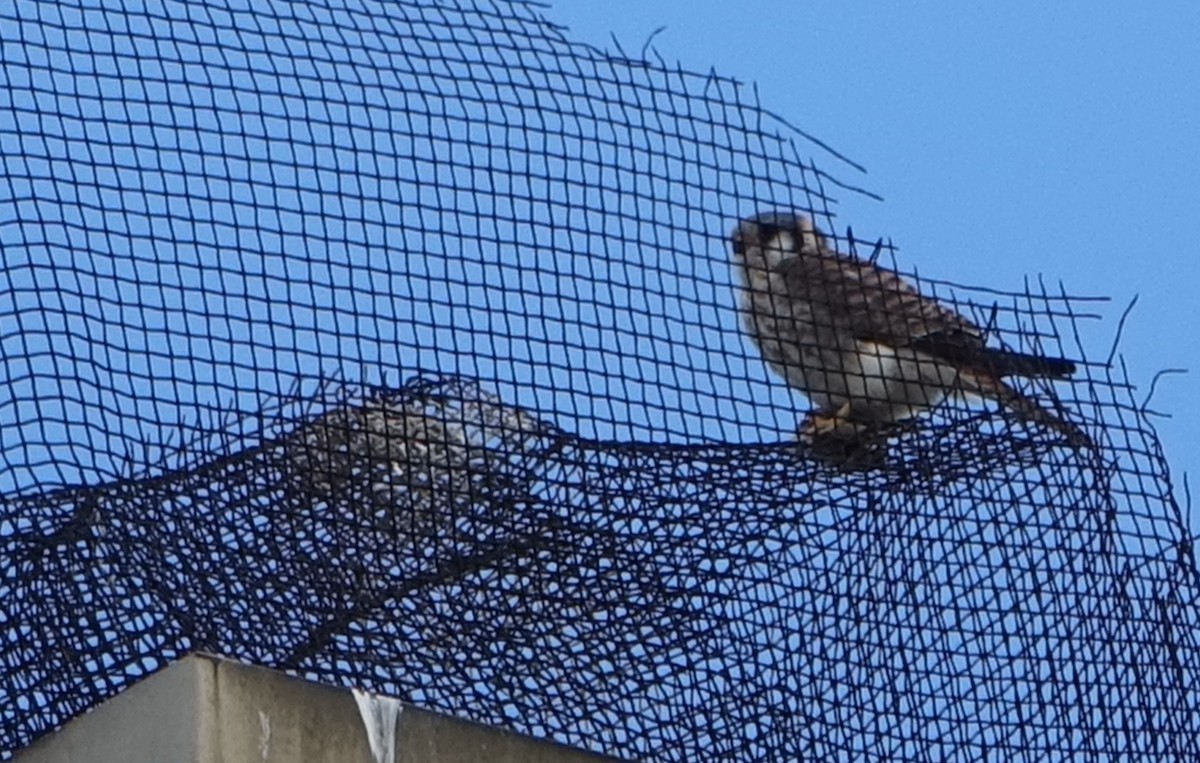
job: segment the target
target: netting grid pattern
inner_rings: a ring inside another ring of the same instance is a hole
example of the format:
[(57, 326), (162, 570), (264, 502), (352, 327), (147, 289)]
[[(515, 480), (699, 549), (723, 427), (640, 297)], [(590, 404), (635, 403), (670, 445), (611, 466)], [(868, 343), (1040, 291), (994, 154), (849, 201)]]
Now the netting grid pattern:
[[(908, 279), (983, 329), (990, 347), (1076, 361), (1070, 380), (1009, 380), (1021, 394), (1083, 427), (1095, 443), (1074, 448), (996, 403), (950, 400), (878, 438), (867, 463), (836, 463), (796, 444), (808, 402), (773, 375), (740, 326), (729, 236), (738, 220), (768, 209), (802, 210), (832, 232), (837, 195), (854, 192), (795, 152), (804, 142), (726, 80), (620, 58), (570, 42), (531, 5), (499, 2), (12, 1), (0, 6), (0, 752), (11, 753), (178, 657), (201, 649), (344, 686), (364, 687), (474, 720), (636, 760), (1195, 760), (1200, 754), (1197, 569), (1161, 451), (1117, 362), (1079, 337), (1104, 304), (1032, 287), (1010, 293)], [(831, 235), (829, 245), (886, 263), (904, 258)]]

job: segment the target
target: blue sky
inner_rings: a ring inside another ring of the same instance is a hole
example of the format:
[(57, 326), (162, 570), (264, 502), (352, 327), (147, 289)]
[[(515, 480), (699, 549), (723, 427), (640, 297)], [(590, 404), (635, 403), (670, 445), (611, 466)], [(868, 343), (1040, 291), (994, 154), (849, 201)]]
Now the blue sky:
[(903, 265), (935, 278), (1018, 291), (1026, 275), (1043, 274), (1051, 284), (1061, 280), (1070, 294), (1112, 297), (1103, 325), (1084, 338), (1096, 357), (1105, 357), (1121, 311), (1136, 294), (1140, 299), (1128, 321), (1120, 349), (1143, 396), (1158, 370), (1191, 368), (1191, 374), (1166, 377), (1159, 382), (1151, 407), (1173, 417), (1155, 421), (1179, 488), (1182, 474), (1200, 469), (1200, 406), (1192, 395), (1200, 368), (1200, 341), (1193, 329), (1199, 318), (1200, 246), (1195, 233), (1200, 203), (1200, 4), (1185, 2), (1100, 2), (906, 3), (673, 0), (610, 0), (604, 3), (558, 2), (544, 12), (548, 19), (569, 26), (568, 38), (613, 50), (613, 34), (630, 57), (638, 57), (648, 39), (663, 59), (692, 70), (716, 72), (757, 86), (763, 105), (867, 167), (866, 177), (836, 167), (839, 175), (885, 197), (883, 204), (846, 194), (840, 212), (858, 237), (892, 237)]
[[(538, 86), (509, 86), (517, 101), (486, 115), (455, 91), (463, 76), (430, 80), (452, 97), (407, 102), (418, 81), (402, 72), (432, 65), (411, 42), (347, 32), (356, 25), (389, 27), (388, 13), (337, 23), (216, 14), (196, 3), (163, 6), (187, 20), (168, 34), (191, 43), (151, 48), (133, 42), (166, 36), (169, 19), (125, 3), (91, 26), (118, 23), (112, 38), (71, 36), (83, 19), (67, 6), (20, 5), (26, 26), (9, 36), (13, 102), (0, 141), (13, 167), (5, 227), (7, 293), (20, 330), (7, 332), (14, 399), (0, 413), (24, 422), (26, 431), (5, 427), (6, 439), (68, 443), (78, 452), (23, 452), (23, 462), (71, 464), (127, 449), (127, 434), (146, 424), (172, 428), (237, 392), (241, 409), (289, 388), (289, 373), (331, 373), (376, 383), (355, 364), (390, 368), (392, 381), (419, 367), (493, 379), (506, 400), (538, 405), (571, 431), (620, 439), (788, 437), (798, 401), (750, 358), (733, 316), (724, 235), (735, 216), (806, 185), (806, 179), (764, 169), (759, 187), (741, 187), (733, 163), (707, 158), (648, 169), (635, 150), (644, 133), (633, 110), (581, 119), (594, 106), (583, 93), (570, 103)], [(762, 104), (870, 168), (865, 177), (806, 144), (822, 168), (886, 197), (886, 203), (840, 192), (839, 219), (863, 239), (892, 238), (901, 268), (944, 280), (1013, 291), (1038, 274), (1076, 295), (1111, 295), (1107, 321), (1083, 336), (1091, 359), (1105, 358), (1124, 305), (1141, 296), (1121, 344), (1131, 375), (1145, 393), (1158, 370), (1200, 367), (1200, 343), (1188, 335), (1200, 273), (1187, 225), (1200, 207), (1199, 7), (1156, 3), (1151, 12), (1114, 4), (865, 6), (615, 0), (544, 8), (573, 40), (613, 49), (612, 34), (635, 59), (649, 40), (662, 60), (754, 83)], [(1157, 423), (1177, 475), (1200, 464), (1192, 377), (1164, 378), (1152, 405), (1175, 416)], [(266, 24), (265, 42), (217, 34), (232, 24)], [(294, 45), (293, 28), (322, 43), (314, 52)], [(83, 421), (80, 432), (43, 432), (57, 423)], [(516, 128), (558, 114), (575, 121)], [(522, 78), (521, 67), (474, 74)], [(505, 151), (531, 136), (551, 143)], [(713, 135), (696, 143), (721, 147), (730, 137)], [(315, 13), (317, 6), (286, 6), (288, 13)], [(125, 55), (93, 55), (113, 44)], [(271, 56), (245, 54), (262, 43)], [(523, 155), (536, 166), (507, 166)], [(766, 392), (770, 406), (748, 404)]]
[[(753, 188), (744, 186), (742, 132), (680, 136), (746, 117), (738, 108), (705, 119), (695, 79), (686, 102), (639, 101), (677, 81), (634, 65), (571, 81), (572, 96), (527, 81), (522, 67), (445, 70), (394, 22), (416, 6), (345, 18), (299, 3), (257, 15), (151, 0), (152, 14), (129, 1), (85, 22), (111, 36), (74, 35), (83, 17), (71, 6), (19, 3), (5, 61), (13, 109), (0, 111), (0, 152), (12, 166), (0, 224), (7, 308), (19, 329), (0, 336), (15, 401), (0, 402), (5, 442), (49, 445), (8, 450), (36, 471), (52, 464), (65, 483), (110, 479), (132, 439), (153, 444), (189, 422), (288, 391), (294, 374), (373, 382), (431, 369), (489, 379), (504, 399), (533, 407), (569, 430), (601, 438), (758, 441), (789, 437), (804, 402), (766, 372), (736, 327), (725, 238), (734, 217), (809, 186), (792, 165), (755, 163)], [(839, 192), (838, 220), (864, 239), (891, 238), (902, 269), (939, 279), (1017, 292), (1038, 273), (1073, 294), (1111, 296), (1105, 324), (1084, 327), (1089, 359), (1105, 358), (1124, 305), (1141, 295), (1121, 343), (1132, 377), (1145, 393), (1162, 368), (1200, 368), (1200, 343), (1188, 334), (1200, 272), (1187, 226), (1200, 206), (1199, 8), (1158, 3), (1150, 11), (1093, 3), (945, 5), (615, 2), (541, 8), (575, 40), (640, 56), (647, 39), (667, 63), (753, 82), (762, 105), (869, 167), (865, 177), (804, 142), (820, 168), (884, 196), (884, 202)], [(1175, 417), (1156, 422), (1177, 475), (1200, 464), (1192, 377), (1171, 376), (1161, 382), (1153, 406)], [(663, 148), (642, 124), (681, 105), (699, 110)], [(47, 474), (12, 470), (3, 486), (47, 484)], [(544, 61), (518, 47), (509, 53), (533, 68), (575, 65)], [(426, 5), (446, 35), (459, 28)], [(500, 85), (508, 101), (473, 91)], [(164, 38), (162, 13), (181, 17)]]

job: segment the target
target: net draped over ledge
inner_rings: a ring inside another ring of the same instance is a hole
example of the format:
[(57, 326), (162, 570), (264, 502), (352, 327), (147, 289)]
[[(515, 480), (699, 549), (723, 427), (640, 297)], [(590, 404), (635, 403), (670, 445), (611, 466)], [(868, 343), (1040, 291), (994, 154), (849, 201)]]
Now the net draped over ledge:
[(199, 649), (634, 760), (1193, 760), (1199, 753), (1196, 563), (1160, 448), (1118, 360), (1089, 338), (1105, 304), (1032, 283), (1007, 291), (907, 278), (984, 330), (989, 346), (1075, 361), (1070, 380), (1009, 380), (1020, 392), (1085, 429), (1092, 446), (1074, 448), (994, 402), (948, 401), (888, 432), (868, 464), (831, 464), (796, 441), (810, 402), (772, 374), (741, 326), (729, 237), (738, 220), (771, 209), (814, 216), (839, 250), (911, 272), (915, 257), (847, 239), (837, 200), (856, 191), (801, 155), (810, 151), (845, 175), (853, 168), (769, 114), (733, 82), (575, 45), (533, 5), (501, 2), (16, 2), (0, 7), (0, 743), (6, 756), (176, 658)]

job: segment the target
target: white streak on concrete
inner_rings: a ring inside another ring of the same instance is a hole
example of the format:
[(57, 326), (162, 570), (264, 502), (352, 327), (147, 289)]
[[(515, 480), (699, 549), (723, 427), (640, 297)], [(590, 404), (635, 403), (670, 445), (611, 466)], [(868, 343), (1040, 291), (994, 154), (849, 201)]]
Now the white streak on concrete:
[(260, 724), (260, 732), (259, 745), (262, 762), (265, 763), (268, 759), (270, 751), (270, 745), (271, 729), (269, 716), (264, 712), (260, 710), (258, 712)]
[(393, 763), (395, 756), (396, 725), (403, 708), (398, 699), (371, 694), (354, 688), (353, 693), (368, 736), (369, 745), (376, 763)]

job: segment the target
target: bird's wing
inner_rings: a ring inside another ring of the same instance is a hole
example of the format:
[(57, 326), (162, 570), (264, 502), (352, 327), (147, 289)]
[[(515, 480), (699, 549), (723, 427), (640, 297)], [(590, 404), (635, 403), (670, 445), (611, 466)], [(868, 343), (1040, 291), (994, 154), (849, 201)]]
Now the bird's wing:
[(980, 329), (965, 318), (922, 295), (893, 271), (825, 248), (822, 242), (819, 252), (802, 250), (797, 256), (784, 261), (780, 266), (789, 297), (806, 302), (812, 311), (813, 320), (819, 324), (827, 321), (830, 328), (858, 340), (874, 342), (894, 347), (909, 347), (959, 365), (973, 365), (985, 360), (987, 351)]

